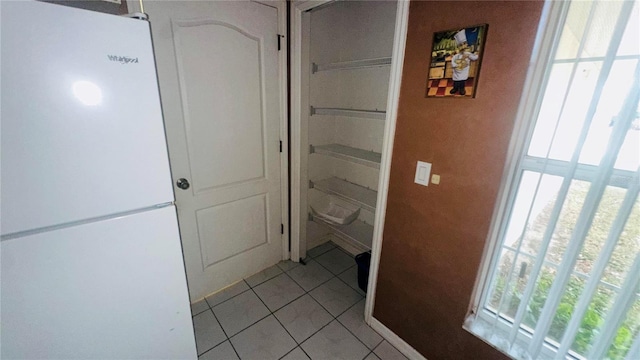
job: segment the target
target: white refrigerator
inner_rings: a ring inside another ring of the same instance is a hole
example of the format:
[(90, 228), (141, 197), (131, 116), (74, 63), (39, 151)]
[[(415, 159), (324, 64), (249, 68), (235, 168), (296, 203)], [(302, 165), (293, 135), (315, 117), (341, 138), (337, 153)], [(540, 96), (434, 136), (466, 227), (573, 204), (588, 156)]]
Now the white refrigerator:
[(0, 352), (2, 359), (22, 358), (93, 359), (193, 359), (197, 357), (165, 138), (149, 25), (146, 21), (104, 14), (40, 2), (1, 1), (1, 141)]

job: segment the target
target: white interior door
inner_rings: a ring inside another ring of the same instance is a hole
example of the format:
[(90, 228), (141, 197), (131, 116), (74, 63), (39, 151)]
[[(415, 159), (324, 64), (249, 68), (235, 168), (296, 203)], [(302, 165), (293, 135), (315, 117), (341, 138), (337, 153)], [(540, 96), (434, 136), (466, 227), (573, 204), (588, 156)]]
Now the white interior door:
[[(280, 146), (282, 113), (278, 43), (278, 8), (250, 1), (213, 1), (199, 2), (145, 1), (145, 11), (150, 17), (160, 85), (181, 233), (191, 299), (195, 300), (280, 261), (283, 256), (281, 228), (282, 221), (281, 160)], [(175, 184), (185, 178), (191, 185), (184, 190)]]

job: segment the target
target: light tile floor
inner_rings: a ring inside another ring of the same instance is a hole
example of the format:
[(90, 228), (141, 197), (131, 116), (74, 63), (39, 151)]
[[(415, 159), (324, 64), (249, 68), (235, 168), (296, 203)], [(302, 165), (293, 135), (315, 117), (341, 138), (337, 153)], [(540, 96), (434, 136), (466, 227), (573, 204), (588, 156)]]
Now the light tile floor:
[(331, 243), (325, 243), (307, 252), (309, 256), (304, 265), (288, 261), (280, 263), (248, 278), (191, 306), (199, 360), (230, 359), (257, 360), (280, 359), (293, 360), (297, 359), (394, 360), (407, 360), (404, 356), (364, 322), (364, 293), (357, 286), (357, 269), (353, 257)]

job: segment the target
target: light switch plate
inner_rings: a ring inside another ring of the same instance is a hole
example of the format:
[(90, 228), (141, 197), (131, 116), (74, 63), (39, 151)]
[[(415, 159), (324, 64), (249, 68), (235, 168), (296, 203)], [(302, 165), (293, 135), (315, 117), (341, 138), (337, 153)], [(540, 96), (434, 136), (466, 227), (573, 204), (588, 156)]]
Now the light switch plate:
[(431, 168), (432, 164), (426, 162), (418, 161), (417, 164), (415, 177), (414, 182), (421, 185), (426, 186), (428, 186), (430, 180), (430, 176)]

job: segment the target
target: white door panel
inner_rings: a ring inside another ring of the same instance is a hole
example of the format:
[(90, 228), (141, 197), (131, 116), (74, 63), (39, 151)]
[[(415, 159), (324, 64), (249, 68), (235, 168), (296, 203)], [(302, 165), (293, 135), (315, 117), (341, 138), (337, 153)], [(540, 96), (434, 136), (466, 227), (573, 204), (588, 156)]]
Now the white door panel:
[(172, 21), (181, 93), (185, 105), (184, 118), (194, 191), (199, 192), (222, 186), (229, 185), (265, 177), (264, 153), (266, 116), (263, 105), (262, 58), (264, 52), (259, 39), (227, 23), (207, 21)]
[(265, 195), (260, 195), (198, 210), (196, 216), (199, 233), (211, 235), (210, 240), (202, 243), (203, 266), (207, 268), (236, 255), (267, 243), (268, 239), (267, 209), (267, 200)]
[(220, 2), (183, 2), (155, 1), (145, 4), (145, 10), (150, 15), (169, 145), (171, 164), (174, 182), (181, 178), (187, 179), (192, 186), (185, 190), (176, 188), (176, 197), (191, 298), (195, 300), (275, 263), (282, 258), (281, 219), (281, 177), (279, 144), (281, 111), (279, 61), (277, 46), (278, 12), (276, 8), (250, 1)]
[[(1, 122), (2, 206), (2, 234), (8, 234), (132, 210), (172, 201), (173, 197), (154, 61), (148, 22), (37, 2), (2, 2), (1, 76), (2, 80)], [(126, 64), (109, 56), (137, 59)], [(79, 28), (87, 30), (83, 32), (68, 31)]]
[(196, 353), (179, 236), (174, 206), (112, 219), (1, 241), (1, 294), (2, 314), (1, 331), (1, 358), (118, 359), (196, 359)]

